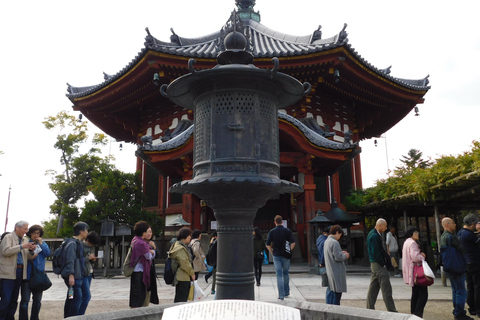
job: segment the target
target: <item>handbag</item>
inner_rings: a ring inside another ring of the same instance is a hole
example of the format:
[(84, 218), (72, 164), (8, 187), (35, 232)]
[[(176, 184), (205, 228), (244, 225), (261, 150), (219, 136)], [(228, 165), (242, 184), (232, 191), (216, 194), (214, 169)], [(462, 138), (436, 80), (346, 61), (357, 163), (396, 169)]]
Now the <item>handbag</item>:
[(45, 272), (40, 271), (35, 265), (32, 265), (32, 268), (29, 282), (30, 288), (33, 291), (44, 291), (49, 289), (52, 285), (52, 283), (48, 277)]
[[(289, 241), (287, 240), (285, 240), (283, 248), (284, 248), (283, 253), (283, 257), (287, 259), (291, 259), (292, 255), (291, 249), (291, 245)], [(288, 231), (290, 230), (286, 229), (285, 228), (285, 233), (286, 233), (285, 237), (287, 237)]]
[(132, 252), (132, 248), (130, 247), (129, 249), (123, 265), (123, 273), (125, 277), (130, 277), (132, 274), (134, 270), (134, 267), (130, 267), (131, 257)]
[[(424, 268), (425, 260), (424, 262), (423, 260), (422, 265), (417, 265), (415, 264), (413, 269), (414, 279), (414, 284), (420, 286), (429, 286), (433, 284), (434, 283), (434, 279), (430, 277), (426, 276)], [(430, 271), (432, 270), (428, 267)]]
[(264, 249), (264, 257), (263, 264), (268, 265), (269, 263), (269, 257), (266, 251)]
[(194, 286), (193, 281), (190, 281), (190, 287), (188, 296), (187, 300), (189, 301), (193, 301), (194, 299)]
[(394, 268), (398, 267), (398, 265), (394, 257), (391, 257), (391, 263), (393, 267)]
[(264, 251), (260, 251), (258, 252), (257, 253), (257, 259), (259, 260), (263, 260), (264, 258)]
[(444, 271), (450, 274), (456, 275), (460, 275), (466, 272), (466, 260), (463, 254), (455, 248), (451, 246), (451, 237), (449, 237), (449, 241), (448, 245), (440, 248), (442, 262)]
[(319, 273), (321, 276), (321, 281), (322, 287), (328, 287), (328, 277), (326, 272), (326, 268), (325, 267), (321, 267), (320, 269), (319, 267)]

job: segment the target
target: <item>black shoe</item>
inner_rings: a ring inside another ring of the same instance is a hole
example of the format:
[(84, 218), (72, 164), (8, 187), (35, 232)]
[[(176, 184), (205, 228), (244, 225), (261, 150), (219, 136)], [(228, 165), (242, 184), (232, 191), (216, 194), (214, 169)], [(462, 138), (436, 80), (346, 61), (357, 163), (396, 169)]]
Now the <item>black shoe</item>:
[(206, 283), (208, 283), (208, 278), (205, 274), (204, 278)]
[(463, 315), (455, 316), (454, 319), (457, 320), (473, 320), (475, 319), (465, 314)]
[(257, 282), (256, 285), (259, 286), (260, 286), (260, 282)]
[(474, 316), (477, 315), (476, 311), (472, 310), (469, 310), (470, 315)]

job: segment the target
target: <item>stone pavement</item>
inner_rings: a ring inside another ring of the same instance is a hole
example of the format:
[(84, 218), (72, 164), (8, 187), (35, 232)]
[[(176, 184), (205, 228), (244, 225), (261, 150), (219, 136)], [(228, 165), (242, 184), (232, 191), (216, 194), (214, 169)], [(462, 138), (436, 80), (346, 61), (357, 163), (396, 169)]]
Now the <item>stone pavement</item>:
[[(321, 286), (321, 279), (318, 275), (308, 274), (309, 268), (306, 264), (292, 264), (290, 271), (290, 281), (291, 293), (289, 299), (299, 301), (325, 300), (325, 288)], [(94, 278), (91, 285), (92, 300), (128, 300), (129, 294), (130, 279), (122, 276), (116, 276), (112, 278)], [(342, 300), (365, 300), (368, 290), (370, 277), (369, 268), (348, 266), (347, 275), (347, 292), (342, 294)], [(260, 287), (255, 286), (255, 300), (267, 302), (277, 300), (276, 279), (274, 272), (273, 265), (263, 266), (263, 274)], [(52, 273), (48, 273), (54, 285), (50, 289), (44, 292), (42, 301), (57, 300), (65, 300), (66, 288), (62, 279)], [(429, 300), (451, 301), (451, 287), (443, 287), (440, 278), (437, 278), (434, 284), (429, 289)], [(395, 300), (410, 300), (411, 294), (411, 288), (404, 283), (402, 278), (390, 277), (393, 289), (393, 296)], [(175, 287), (165, 284), (161, 275), (159, 275), (157, 285), (160, 300), (173, 300)], [(215, 296), (211, 293), (211, 278), (207, 285), (201, 272), (198, 282), (206, 294), (206, 300), (213, 300)], [(378, 299), (382, 299), (380, 292)]]

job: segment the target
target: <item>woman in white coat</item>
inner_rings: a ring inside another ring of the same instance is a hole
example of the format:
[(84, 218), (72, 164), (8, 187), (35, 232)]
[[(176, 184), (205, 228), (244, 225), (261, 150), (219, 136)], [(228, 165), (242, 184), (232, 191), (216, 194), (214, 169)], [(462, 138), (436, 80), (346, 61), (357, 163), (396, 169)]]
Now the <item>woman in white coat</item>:
[(347, 292), (345, 261), (349, 258), (349, 253), (345, 251), (342, 251), (339, 241), (343, 235), (343, 228), (339, 225), (335, 225), (330, 228), (330, 233), (324, 244), (324, 252), (326, 271), (329, 284), (327, 292), (326, 302), (327, 304), (340, 305), (340, 300), (343, 292)]

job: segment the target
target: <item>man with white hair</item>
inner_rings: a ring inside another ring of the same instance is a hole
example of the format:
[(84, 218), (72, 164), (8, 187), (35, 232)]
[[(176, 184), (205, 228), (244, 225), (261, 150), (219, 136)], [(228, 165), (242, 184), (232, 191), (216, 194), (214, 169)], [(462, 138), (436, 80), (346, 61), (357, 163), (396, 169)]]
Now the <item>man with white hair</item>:
[(36, 245), (28, 239), (25, 235), (28, 230), (28, 222), (24, 221), (20, 221), (15, 224), (15, 228), (14, 232), (7, 234), (2, 241), (0, 247), (0, 278), (2, 282), (1, 290), (0, 311), (0, 320), (13, 319), (17, 308), (19, 291), (23, 280), (27, 278), (27, 260), (33, 258), (33, 252), (36, 248)]
[(387, 310), (391, 312), (397, 312), (392, 295), (392, 287), (390, 281), (390, 276), (386, 266), (385, 257), (386, 253), (383, 244), (382, 235), (387, 229), (387, 221), (381, 218), (376, 221), (375, 228), (370, 231), (367, 238), (367, 246), (369, 258), (371, 265), (371, 272), (372, 272), (369, 289), (367, 295), (366, 307), (369, 309), (375, 309), (375, 305), (380, 288), (381, 289), (383, 297)]

